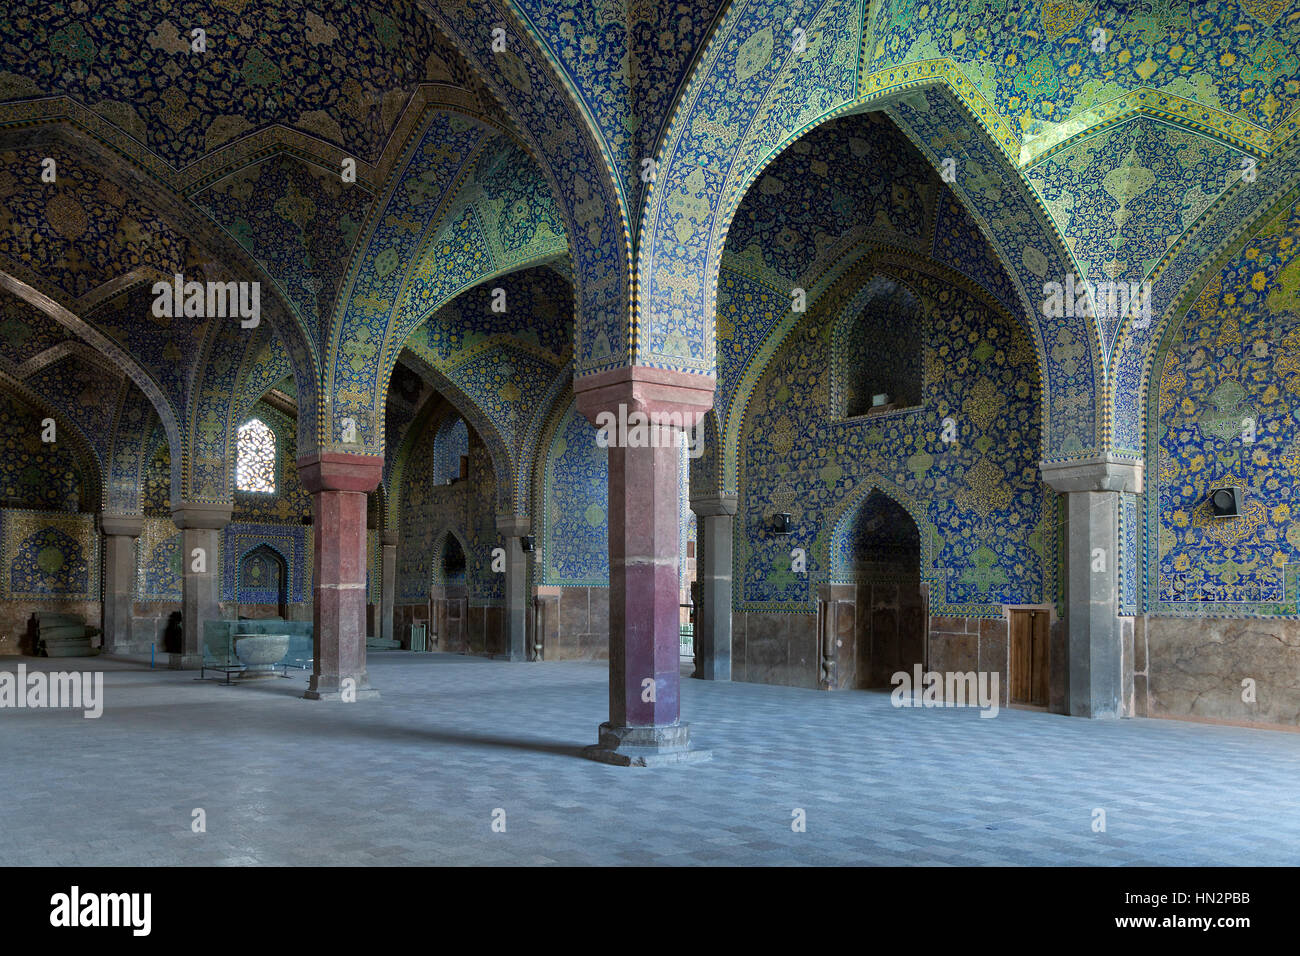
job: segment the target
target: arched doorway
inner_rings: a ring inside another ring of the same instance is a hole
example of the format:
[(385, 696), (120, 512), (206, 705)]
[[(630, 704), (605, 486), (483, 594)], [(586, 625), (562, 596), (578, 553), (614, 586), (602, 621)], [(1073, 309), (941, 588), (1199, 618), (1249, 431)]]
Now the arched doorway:
[(287, 618), (287, 561), (270, 545), (262, 544), (246, 553), (240, 560), (236, 585), (236, 592), (239, 618)]
[(855, 611), (853, 648), (839, 647), (838, 663), (840, 686), (858, 688), (892, 687), (891, 676), (901, 671), (910, 673), (916, 664), (925, 665), (927, 653), (927, 621), (926, 596), (921, 577), (921, 548), (918, 527), (906, 509), (880, 490), (874, 488), (844, 520), (837, 543), (838, 556), (836, 578), (851, 585)]
[(465, 653), (469, 650), (468, 592), (467, 581), (467, 561), (465, 548), (456, 533), (448, 531), (444, 534), (433, 555), (433, 581), (430, 591), (430, 618), (435, 624), (430, 646), (444, 652)]

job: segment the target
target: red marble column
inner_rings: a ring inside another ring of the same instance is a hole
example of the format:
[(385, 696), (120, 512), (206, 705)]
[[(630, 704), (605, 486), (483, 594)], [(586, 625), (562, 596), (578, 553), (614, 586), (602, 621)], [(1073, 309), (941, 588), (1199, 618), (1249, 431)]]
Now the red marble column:
[[(645, 766), (709, 758), (709, 752), (691, 749), (689, 726), (680, 720), (678, 531), (679, 527), (678, 474), (681, 452), (675, 444), (628, 443), (623, 435), (610, 440), (608, 508), (610, 584), (609, 613), (610, 719), (599, 727), (599, 744), (586, 750), (589, 757), (614, 764)], [(656, 422), (692, 422), (712, 405), (713, 379), (641, 367), (628, 367), (575, 381), (580, 411), (599, 428), (604, 412), (623, 422), (635, 411)]]
[(378, 697), (378, 692), (370, 687), (366, 667), (366, 539), (367, 493), (377, 488), (382, 472), (382, 458), (335, 452), (323, 452), (297, 459), (301, 480), (314, 499), (314, 671), (304, 698), (316, 700), (357, 700)]

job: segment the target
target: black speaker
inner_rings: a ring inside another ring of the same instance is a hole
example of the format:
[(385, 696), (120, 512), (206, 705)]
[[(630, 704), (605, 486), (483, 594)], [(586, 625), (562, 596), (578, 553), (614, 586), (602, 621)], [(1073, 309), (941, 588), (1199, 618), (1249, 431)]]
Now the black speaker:
[(790, 526), (791, 514), (782, 512), (773, 515), (771, 521), (771, 528), (777, 534), (790, 534)]
[(521, 549), (525, 553), (532, 553), (535, 549), (535, 536), (532, 535), (520, 536)]
[(1239, 517), (1242, 513), (1244, 489), (1237, 487), (1223, 487), (1210, 490), (1209, 501), (1212, 515), (1216, 517)]

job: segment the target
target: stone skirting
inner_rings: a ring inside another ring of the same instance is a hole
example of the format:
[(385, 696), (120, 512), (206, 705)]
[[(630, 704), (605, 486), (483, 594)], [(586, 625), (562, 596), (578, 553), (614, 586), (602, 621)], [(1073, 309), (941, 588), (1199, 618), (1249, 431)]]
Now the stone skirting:
[[(1300, 725), (1300, 620), (1276, 619), (1192, 619), (1149, 616), (1134, 619), (1134, 712), (1136, 716), (1192, 718), (1289, 727)], [(1255, 681), (1255, 702), (1243, 701), (1243, 682), (1246, 678)]]
[(529, 626), (530, 641), (534, 639), (536, 629), (540, 628), (543, 641), (542, 659), (547, 661), (564, 660), (607, 660), (609, 652), (609, 592), (607, 587), (592, 586), (554, 587), (538, 587), (530, 610), (533, 620)]
[[(998, 675), (999, 704), (1005, 706), (1008, 702), (1010, 684), (1009, 675), (1010, 645), (1007, 619), (930, 617), (928, 669), (937, 672), (985, 672)], [(1053, 662), (1058, 658), (1054, 653), (1050, 658)]]
[(817, 613), (750, 612), (734, 611), (732, 619), (732, 679), (738, 681), (778, 684), (811, 688), (819, 688), (820, 668)]

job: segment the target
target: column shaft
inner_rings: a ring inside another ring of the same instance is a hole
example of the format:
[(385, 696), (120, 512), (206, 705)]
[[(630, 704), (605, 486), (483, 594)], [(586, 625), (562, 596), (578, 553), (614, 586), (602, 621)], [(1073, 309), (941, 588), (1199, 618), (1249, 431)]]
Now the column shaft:
[(701, 679), (731, 681), (732, 621), (732, 572), (734, 516), (737, 509), (736, 496), (716, 496), (692, 500), (691, 505), (697, 516), (697, 547), (700, 600), (697, 606), (694, 637), (695, 670), (693, 676)]
[(182, 602), (183, 645), (180, 666), (184, 668), (200, 667), (202, 659), (205, 622), (221, 619), (220, 602), (220, 571), (219, 550), (220, 532), (229, 522), (233, 508), (231, 504), (196, 503), (182, 502), (172, 508), (173, 522), (181, 530)]
[(530, 555), (523, 551), (521, 538), (529, 533), (531, 526), (530, 520), (527, 516), (505, 515), (497, 517), (497, 526), (502, 535), (502, 545), (506, 554), (505, 577), (505, 611), (503, 618), (505, 657), (512, 661), (524, 661), (528, 660), (527, 645), (528, 616), (527, 611), (527, 566)]
[(1119, 517), (1121, 494), (1141, 492), (1142, 462), (1104, 456), (1083, 460), (1041, 463), (1044, 480), (1064, 496), (1066, 552), (1067, 711), (1072, 715), (1096, 718), (1113, 718), (1127, 715), (1125, 704), (1125, 660), (1121, 622), (1119, 618)]
[(324, 451), (297, 461), (304, 486), (313, 494), (315, 539), (314, 544), (314, 670), (305, 699), (352, 701), (378, 697), (378, 692), (370, 687), (366, 666), (366, 541), (367, 493), (377, 486), (382, 470), (382, 460), (376, 457)]
[(381, 541), (381, 600), (379, 630), (379, 637), (385, 641), (393, 641), (394, 629), (394, 616), (398, 537), (396, 532), (382, 532)]
[(708, 759), (708, 751), (691, 750), (689, 725), (680, 722), (679, 615), (679, 504), (680, 430), (683, 423), (692, 424), (712, 405), (712, 380), (661, 370), (631, 367), (592, 376), (577, 382), (579, 410), (601, 430), (608, 448), (609, 607), (609, 689), (610, 719), (599, 728), (599, 744), (586, 751), (591, 758), (621, 765), (650, 765)]
[(132, 650), (132, 622), (137, 568), (135, 542), (142, 529), (142, 516), (105, 515), (101, 516), (101, 526), (105, 534), (104, 569), (103, 647), (104, 654), (127, 653)]
[(1120, 494), (1106, 491), (1102, 492), (1071, 492), (1066, 495), (1067, 527), (1067, 608), (1069, 712), (1073, 715), (1092, 717), (1121, 717), (1123, 649), (1119, 618), (1118, 555), (1118, 514)]

